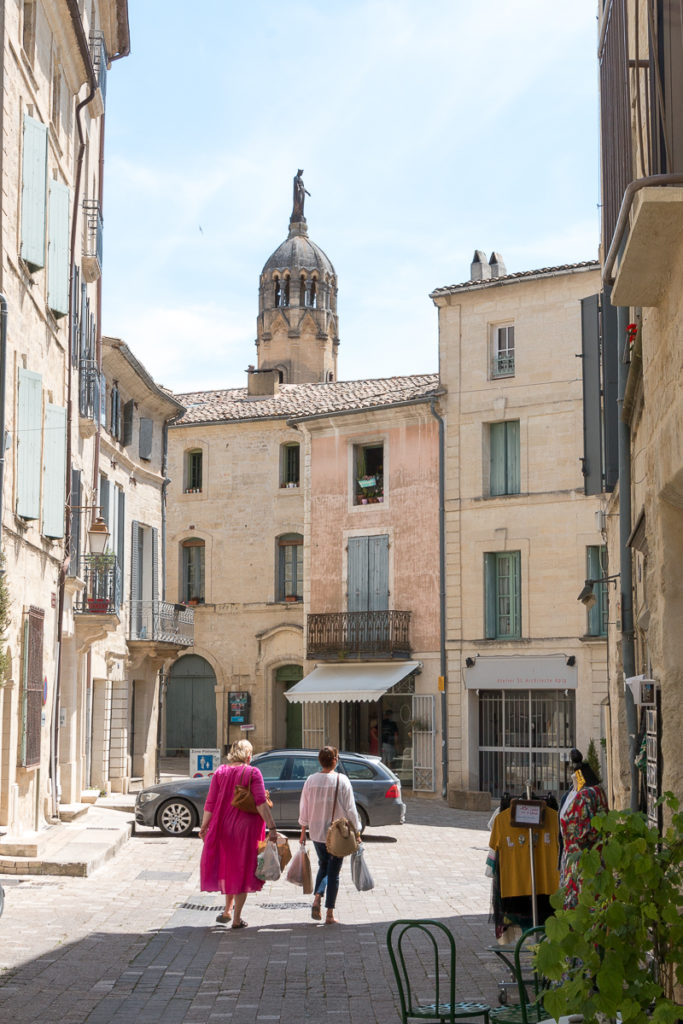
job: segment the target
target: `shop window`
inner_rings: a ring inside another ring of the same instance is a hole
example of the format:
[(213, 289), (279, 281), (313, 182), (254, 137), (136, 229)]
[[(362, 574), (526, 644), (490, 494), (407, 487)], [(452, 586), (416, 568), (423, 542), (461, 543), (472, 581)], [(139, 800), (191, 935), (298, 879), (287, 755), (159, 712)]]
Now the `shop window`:
[(354, 445), (354, 504), (371, 504), (384, 502), (384, 444)]
[(281, 445), (280, 454), (281, 458), (280, 465), (280, 486), (290, 488), (298, 488), (300, 481), (300, 445), (297, 443), (290, 443)]
[(188, 450), (185, 454), (185, 482), (184, 493), (201, 493), (202, 489), (203, 459), (203, 453), (201, 449)]
[(519, 420), (489, 424), (490, 460), (489, 492), (491, 496), (512, 495), (520, 493), (520, 427)]
[(303, 598), (303, 537), (298, 534), (285, 534), (278, 538), (278, 601), (300, 602)]
[(484, 554), (485, 594), (485, 636), (491, 639), (513, 639), (521, 637), (521, 606), (520, 551), (490, 552)]

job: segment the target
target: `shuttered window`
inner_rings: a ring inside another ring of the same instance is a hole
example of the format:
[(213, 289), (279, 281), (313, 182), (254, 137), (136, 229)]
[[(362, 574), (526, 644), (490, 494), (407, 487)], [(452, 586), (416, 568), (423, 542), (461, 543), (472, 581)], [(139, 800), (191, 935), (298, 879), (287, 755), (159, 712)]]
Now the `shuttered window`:
[(66, 470), (66, 409), (57, 405), (47, 404), (45, 413), (44, 461), (43, 470), (43, 515), (42, 532), (45, 537), (60, 538), (64, 536)]
[(288, 486), (295, 487), (299, 485), (300, 477), (300, 445), (295, 443), (293, 444), (286, 444), (281, 446), (281, 472), (280, 487), (286, 487)]
[(21, 206), (21, 255), (31, 270), (36, 270), (45, 266), (45, 236), (46, 214), (47, 172), (47, 126), (25, 114), (23, 125), (22, 191)]
[(494, 496), (520, 494), (520, 425), (518, 420), (489, 424), (490, 450), (490, 495)]
[(142, 417), (140, 418), (139, 449), (139, 457), (144, 460), (150, 460), (152, 455), (153, 429), (153, 419)]
[(69, 215), (70, 193), (69, 188), (61, 182), (51, 179), (49, 183), (48, 234), (48, 305), (55, 317), (60, 317), (68, 314), (69, 275)]
[(120, 580), (123, 580), (124, 566), (125, 540), (125, 493), (122, 487), (117, 485), (116, 490), (118, 509), (118, 522), (117, 535), (115, 541)]
[(71, 484), (69, 504), (71, 509), (70, 552), (69, 575), (74, 577), (78, 576), (80, 548), (81, 522), (81, 470), (71, 469)]
[(194, 539), (185, 541), (181, 544), (182, 576), (182, 600), (190, 602), (203, 603), (205, 599), (205, 546), (203, 541)]
[(387, 534), (348, 538), (348, 611), (376, 611), (387, 610), (389, 606), (389, 539)]
[(278, 538), (278, 600), (295, 599), (299, 601), (303, 599), (303, 537), (298, 534), (285, 534)]
[(24, 624), (22, 719), (21, 763), (25, 768), (39, 767), (41, 758), (41, 717), (43, 701), (43, 656), (44, 610), (31, 606)]
[(510, 552), (490, 552), (484, 554), (485, 594), (485, 634), (487, 638), (496, 639), (517, 638), (521, 637), (521, 596), (520, 551)]
[[(608, 603), (607, 582), (604, 582), (596, 582), (593, 587), (593, 594), (596, 599), (595, 604), (587, 610), (587, 636), (607, 636)], [(604, 545), (593, 545), (587, 547), (587, 574), (585, 578), (598, 581), (607, 575), (605, 566), (606, 566), (607, 551)]]
[(129, 447), (133, 441), (133, 427), (134, 405), (133, 400), (130, 400), (123, 405), (122, 444)]
[(110, 396), (110, 432), (113, 437), (117, 439), (121, 436), (121, 407), (120, 394), (117, 382), (114, 382), (111, 389)]
[(186, 479), (185, 488), (185, 493), (197, 493), (202, 491), (202, 487), (203, 453), (201, 449), (186, 451), (186, 456), (185, 475)]
[(40, 490), (42, 458), (42, 379), (40, 374), (20, 368), (18, 374), (18, 416), (17, 439), (17, 515), (27, 519), (38, 519), (40, 514)]

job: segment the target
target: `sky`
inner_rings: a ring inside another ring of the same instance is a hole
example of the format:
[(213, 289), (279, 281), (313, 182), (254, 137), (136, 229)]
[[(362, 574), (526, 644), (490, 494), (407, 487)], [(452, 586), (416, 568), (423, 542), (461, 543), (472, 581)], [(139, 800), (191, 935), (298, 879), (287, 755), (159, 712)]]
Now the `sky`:
[(467, 281), (474, 249), (501, 253), (509, 273), (597, 258), (599, 234), (597, 39), (595, 0), (419, 0), (201, 0), (129, 0), (131, 55), (113, 64), (107, 84), (104, 214), (103, 334), (122, 338), (158, 383), (177, 392), (246, 386), (246, 367), (254, 362), (259, 275), (267, 258), (287, 236), (294, 174), (303, 167), (309, 237), (326, 252), (338, 275), (339, 380), (438, 372), (437, 314), (429, 294), (434, 288)]

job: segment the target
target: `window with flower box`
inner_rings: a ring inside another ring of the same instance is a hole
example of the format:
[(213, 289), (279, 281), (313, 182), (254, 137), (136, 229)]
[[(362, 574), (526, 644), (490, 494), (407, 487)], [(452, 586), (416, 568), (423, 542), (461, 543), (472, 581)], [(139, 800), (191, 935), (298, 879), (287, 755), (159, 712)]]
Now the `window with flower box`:
[(384, 501), (384, 444), (354, 445), (353, 462), (354, 505), (362, 505), (380, 503)]

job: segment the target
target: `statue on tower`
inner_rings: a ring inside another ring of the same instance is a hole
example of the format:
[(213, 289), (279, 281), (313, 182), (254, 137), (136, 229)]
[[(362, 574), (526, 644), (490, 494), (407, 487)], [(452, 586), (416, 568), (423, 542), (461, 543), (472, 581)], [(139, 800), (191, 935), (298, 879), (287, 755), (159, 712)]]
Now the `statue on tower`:
[(305, 220), (304, 213), (304, 208), (305, 196), (311, 194), (305, 189), (302, 176), (303, 174), (303, 169), (298, 169), (297, 173), (293, 180), (293, 208), (290, 220), (294, 222)]

